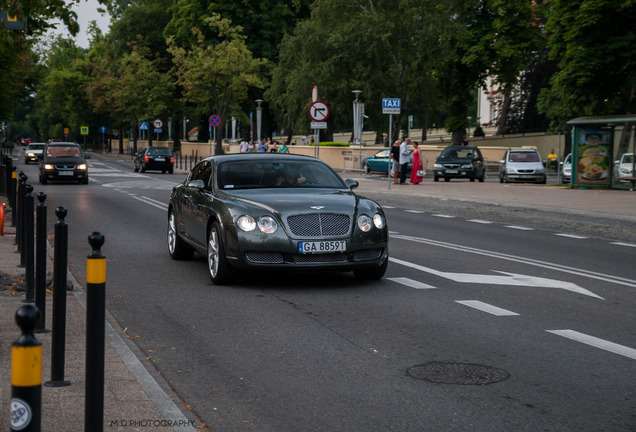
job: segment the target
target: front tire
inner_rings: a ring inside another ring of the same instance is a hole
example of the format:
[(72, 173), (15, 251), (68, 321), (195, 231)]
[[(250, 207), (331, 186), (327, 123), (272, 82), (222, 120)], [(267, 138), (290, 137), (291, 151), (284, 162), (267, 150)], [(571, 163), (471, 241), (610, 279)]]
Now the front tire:
[(194, 249), (184, 242), (179, 236), (176, 226), (176, 220), (174, 210), (170, 209), (169, 214), (169, 220), (167, 233), (168, 247), (169, 253), (172, 259), (179, 260), (186, 260), (192, 258), (194, 253)]
[(233, 277), (231, 268), (230, 267), (225, 256), (225, 251), (222, 238), (222, 232), (218, 222), (214, 222), (208, 234), (207, 253), (208, 270), (212, 282), (216, 285), (225, 285), (231, 282)]
[(356, 277), (361, 280), (376, 280), (381, 279), (384, 275), (387, 269), (388, 265), (388, 256), (381, 265), (377, 267), (363, 267), (354, 269), (353, 272)]

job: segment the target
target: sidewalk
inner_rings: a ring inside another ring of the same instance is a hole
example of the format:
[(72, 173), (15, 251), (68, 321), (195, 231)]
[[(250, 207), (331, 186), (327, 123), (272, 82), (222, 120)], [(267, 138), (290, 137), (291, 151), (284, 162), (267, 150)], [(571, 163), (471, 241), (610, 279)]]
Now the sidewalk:
[[(156, 383), (164, 380), (154, 372), (150, 373), (143, 363), (145, 359), (139, 359), (134, 346), (122, 332), (112, 317), (107, 313), (105, 352), (104, 431), (185, 431), (206, 430), (193, 427), (199, 423), (185, 416), (178, 407), (181, 403), (169, 388), (163, 389)], [(71, 385), (63, 387), (42, 386), (41, 430), (49, 432), (78, 432), (84, 430), (85, 380), (85, 339), (86, 327), (85, 292), (68, 272), (68, 281), (73, 284), (73, 290), (67, 292), (65, 368), (64, 379), (70, 381)], [(15, 241), (15, 227), (11, 227), (11, 213), (8, 211), (5, 223), (5, 235), (0, 237), (0, 431), (10, 431), (11, 367), (11, 357), (12, 343), (20, 337), (20, 331), (15, 322), (15, 313), (24, 303), (24, 268), (19, 268), (20, 258)], [(34, 334), (43, 346), (42, 373), (42, 384), (51, 379), (51, 332)], [(52, 292), (47, 289), (46, 316), (46, 329), (51, 330)], [(53, 266), (51, 260), (47, 264), (48, 279), (52, 279)], [(6, 196), (0, 196), (0, 204), (7, 201)]]

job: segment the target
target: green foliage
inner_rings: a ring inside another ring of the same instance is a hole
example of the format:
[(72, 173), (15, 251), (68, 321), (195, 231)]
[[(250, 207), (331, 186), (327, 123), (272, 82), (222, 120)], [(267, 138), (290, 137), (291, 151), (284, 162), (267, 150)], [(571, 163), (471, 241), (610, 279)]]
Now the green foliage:
[[(320, 142), (319, 145), (321, 147), (350, 147), (350, 143), (334, 142)], [(309, 146), (315, 146), (315, 143), (308, 143)]]
[(549, 35), (548, 44), (550, 58), (558, 62), (559, 72), (553, 75), (550, 88), (542, 90), (538, 103), (539, 109), (552, 120), (551, 126), (553, 130), (563, 130), (566, 121), (575, 117), (587, 115), (605, 115), (627, 113), (633, 113), (636, 109), (636, 72), (634, 66), (636, 55), (636, 34), (633, 23), (636, 18), (636, 10), (633, 0), (552, 0), (546, 3), (546, 29)]
[[(175, 66), (174, 71), (178, 84), (183, 90), (183, 100), (196, 106), (200, 112), (217, 113), (224, 123), (230, 109), (237, 108), (239, 103), (247, 98), (247, 92), (250, 87), (263, 88), (266, 83), (262, 73), (267, 68), (267, 61), (263, 59), (255, 59), (245, 44), (245, 37), (241, 34), (242, 28), (233, 26), (229, 20), (222, 18), (217, 14), (212, 14), (203, 20), (209, 31), (204, 32), (197, 28), (191, 29), (197, 41), (180, 47), (171, 36), (168, 41), (169, 51), (172, 55)], [(221, 133), (217, 134), (217, 152), (221, 150), (223, 132), (221, 127)], [(205, 37), (210, 33), (216, 33), (216, 38)]]

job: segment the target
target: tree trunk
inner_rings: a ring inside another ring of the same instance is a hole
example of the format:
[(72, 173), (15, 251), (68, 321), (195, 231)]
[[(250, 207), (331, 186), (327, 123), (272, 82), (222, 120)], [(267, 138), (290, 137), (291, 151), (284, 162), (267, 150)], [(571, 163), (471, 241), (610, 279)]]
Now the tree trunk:
[(511, 101), (509, 96), (505, 95), (503, 103), (501, 112), (499, 113), (498, 120), (498, 126), (497, 130), (496, 135), (504, 135), (506, 131), (507, 121), (508, 114), (510, 110), (510, 105)]

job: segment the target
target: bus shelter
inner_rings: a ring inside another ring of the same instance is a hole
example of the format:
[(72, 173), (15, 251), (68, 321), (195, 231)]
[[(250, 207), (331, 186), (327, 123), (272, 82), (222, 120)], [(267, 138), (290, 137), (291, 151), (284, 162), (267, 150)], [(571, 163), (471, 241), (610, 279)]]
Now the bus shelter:
[(582, 117), (571, 120), (566, 123), (573, 126), (572, 143), (572, 166), (571, 187), (601, 186), (610, 188), (635, 190), (636, 180), (636, 160), (634, 156), (636, 152), (636, 142), (635, 137), (636, 115), (619, 115), (617, 116), (602, 116)]

